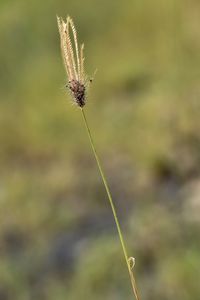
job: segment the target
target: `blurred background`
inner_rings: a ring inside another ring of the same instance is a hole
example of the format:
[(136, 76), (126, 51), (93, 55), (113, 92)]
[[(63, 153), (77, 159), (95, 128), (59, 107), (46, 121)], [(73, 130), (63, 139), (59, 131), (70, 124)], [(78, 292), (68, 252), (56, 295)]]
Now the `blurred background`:
[(92, 77), (96, 67), (98, 71), (89, 91), (86, 111), (99, 154), (107, 176), (122, 226), (130, 255), (136, 258), (135, 272), (142, 300), (200, 299), (200, 291), (200, 141), (200, 1), (170, 0), (166, 1), (154, 0), (116, 0), (52, 1), (1, 0), (0, 5), (0, 225), (0, 300), (7, 300), (65, 300), (133, 299), (130, 283), (111, 211), (89, 144), (80, 112), (71, 102), (71, 98), (65, 88), (66, 77), (60, 53), (60, 43), (55, 14), (63, 17), (72, 16), (78, 31), (79, 42), (85, 42), (86, 72)]

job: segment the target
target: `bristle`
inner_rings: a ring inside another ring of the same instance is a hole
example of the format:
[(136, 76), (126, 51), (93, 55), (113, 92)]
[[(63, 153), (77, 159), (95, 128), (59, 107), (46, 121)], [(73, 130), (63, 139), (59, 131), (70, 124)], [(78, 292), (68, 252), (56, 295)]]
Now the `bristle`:
[(84, 80), (84, 61), (85, 59), (83, 53), (84, 48), (84, 44), (81, 45), (80, 58), (80, 80), (83, 84)]
[(62, 19), (62, 18), (57, 17), (58, 25), (60, 36), (61, 48), (61, 52), (63, 59), (63, 60), (65, 67), (69, 80), (71, 80), (72, 76), (70, 69), (70, 65), (69, 61), (68, 54), (66, 39), (65, 34), (64, 35), (66, 25)]
[(68, 16), (67, 18), (67, 22), (71, 27), (73, 35), (75, 47), (76, 55), (77, 62), (77, 66), (78, 80), (80, 80), (80, 67), (79, 52), (78, 48), (77, 33), (72, 19)]
[(65, 32), (66, 39), (66, 43), (68, 50), (68, 56), (69, 58), (71, 71), (73, 75), (72, 77), (78, 79), (78, 75), (77, 74), (75, 62), (73, 50), (71, 41), (69, 33), (69, 23), (65, 23), (66, 27)]

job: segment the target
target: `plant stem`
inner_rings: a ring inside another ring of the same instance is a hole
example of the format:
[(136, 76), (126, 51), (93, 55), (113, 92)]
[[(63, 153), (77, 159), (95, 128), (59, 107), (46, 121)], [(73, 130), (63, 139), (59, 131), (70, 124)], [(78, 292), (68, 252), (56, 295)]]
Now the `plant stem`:
[(112, 211), (116, 225), (119, 237), (123, 251), (125, 259), (129, 274), (133, 291), (133, 292), (135, 296), (136, 300), (140, 300), (136, 283), (132, 269), (131, 265), (130, 264), (126, 248), (122, 232), (119, 221), (117, 215), (115, 207), (110, 191), (108, 184), (101, 165), (96, 149), (94, 143), (93, 138), (91, 134), (90, 128), (88, 124), (86, 116), (84, 111), (82, 107), (81, 109), (82, 115), (87, 132), (89, 138), (90, 144), (94, 154), (97, 164), (103, 183), (107, 194), (108, 198)]

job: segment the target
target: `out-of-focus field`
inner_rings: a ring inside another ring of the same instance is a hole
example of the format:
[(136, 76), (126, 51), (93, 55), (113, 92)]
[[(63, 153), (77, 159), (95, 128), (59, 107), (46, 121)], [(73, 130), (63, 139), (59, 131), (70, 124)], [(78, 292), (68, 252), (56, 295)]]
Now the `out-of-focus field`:
[(177, 0), (160, 1), (156, 0), (95, 1), (91, 0), (77, 1), (1, 0), (0, 5), (0, 225), (0, 300), (101, 300), (133, 299), (127, 272), (109, 205), (88, 142), (80, 111), (73, 105), (65, 88), (65, 72), (61, 60), (59, 38), (56, 21), (56, 14), (63, 16), (71, 15), (77, 27), (80, 41), (85, 43), (86, 69), (90, 77), (98, 70), (89, 92), (86, 110), (116, 205), (127, 243), (130, 255), (136, 258), (135, 272), (142, 300), (200, 300), (200, 77), (200, 2), (196, 0), (187, 1)]

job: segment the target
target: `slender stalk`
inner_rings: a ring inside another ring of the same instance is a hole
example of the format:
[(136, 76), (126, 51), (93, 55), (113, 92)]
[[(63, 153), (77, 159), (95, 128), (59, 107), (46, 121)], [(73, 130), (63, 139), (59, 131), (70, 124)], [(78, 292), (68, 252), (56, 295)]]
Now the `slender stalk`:
[(119, 221), (117, 215), (115, 207), (110, 191), (108, 184), (101, 165), (96, 149), (94, 143), (93, 138), (91, 134), (90, 128), (88, 124), (86, 116), (84, 111), (82, 107), (81, 109), (82, 115), (87, 132), (92, 150), (95, 157), (100, 174), (106, 191), (108, 198), (112, 211), (116, 225), (119, 237), (123, 251), (125, 259), (129, 274), (133, 291), (133, 292), (135, 296), (136, 300), (140, 300), (136, 283), (133, 272), (132, 270), (133, 266), (131, 266), (127, 252), (123, 236)]

